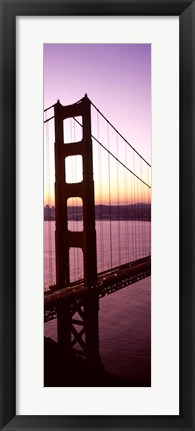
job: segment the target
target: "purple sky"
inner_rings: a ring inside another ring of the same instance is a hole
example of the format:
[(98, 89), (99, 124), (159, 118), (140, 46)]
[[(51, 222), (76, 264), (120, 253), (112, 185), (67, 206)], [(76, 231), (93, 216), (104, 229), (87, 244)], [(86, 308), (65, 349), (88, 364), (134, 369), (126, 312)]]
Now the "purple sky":
[(62, 104), (66, 105), (74, 103), (83, 97), (85, 93), (100, 110), (119, 131), (136, 149), (150, 164), (151, 160), (151, 45), (147, 44), (44, 44), (44, 108), (54, 104), (59, 99)]
[(151, 46), (146, 44), (44, 44), (44, 107), (49, 106), (57, 101), (58, 98), (63, 105), (74, 103), (81, 98), (82, 98), (86, 92), (88, 96), (93, 102), (135, 148), (150, 162), (151, 156)]

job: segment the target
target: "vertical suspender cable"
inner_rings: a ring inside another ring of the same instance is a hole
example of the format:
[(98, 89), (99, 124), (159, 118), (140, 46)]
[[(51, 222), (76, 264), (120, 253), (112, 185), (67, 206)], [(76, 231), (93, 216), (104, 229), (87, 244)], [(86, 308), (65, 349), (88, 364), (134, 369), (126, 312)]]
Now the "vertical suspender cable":
[[(51, 203), (50, 182), (50, 158), (49, 137), (49, 123), (48, 121), (45, 125), (46, 129), (45, 128), (46, 136), (46, 143), (47, 163), (47, 183), (48, 203), (48, 207), (49, 215), (47, 223), (48, 231), (48, 273), (49, 283), (51, 286), (53, 282), (52, 253), (53, 249), (52, 244), (52, 232), (51, 219), (52, 221), (51, 212)], [(47, 118), (47, 113), (46, 115), (46, 120)]]
[[(110, 155), (108, 152), (108, 170), (109, 188), (109, 216), (110, 224), (109, 222), (110, 232), (110, 268), (112, 268), (112, 228), (111, 211), (111, 187), (110, 170)], [(107, 121), (107, 137), (108, 151), (109, 149), (109, 125)]]
[(139, 199), (139, 223), (138, 221), (139, 225), (139, 258), (143, 257), (142, 256), (142, 213), (141, 196), (141, 183), (138, 179), (138, 183)]
[[(143, 184), (141, 181), (141, 187), (140, 191), (141, 197), (141, 224), (142, 234), (141, 239), (142, 237), (141, 246), (141, 256), (142, 258), (145, 254), (145, 246), (144, 229), (144, 216), (143, 218), (144, 207), (143, 190)], [(140, 157), (140, 170), (141, 180), (142, 178), (142, 160)]]
[(127, 263), (127, 216), (126, 199), (126, 169), (123, 169), (124, 174), (123, 185), (123, 196), (124, 214), (124, 220), (125, 236), (124, 240), (125, 256), (124, 254), (125, 263)]
[[(126, 203), (126, 222), (127, 224), (126, 228), (127, 234), (126, 238), (127, 244), (127, 262), (129, 262), (129, 219), (128, 214), (129, 216), (128, 203), (129, 205), (128, 198), (128, 192), (127, 175), (127, 171), (125, 168), (125, 185)], [(127, 156), (127, 146), (125, 143), (125, 163), (126, 167), (128, 165)]]
[[(133, 256), (133, 260), (136, 260), (138, 255), (137, 248), (137, 243), (136, 238), (137, 234), (136, 223), (137, 212), (136, 207), (137, 202), (136, 191), (136, 181), (137, 181), (133, 175), (134, 191), (134, 206), (133, 213), (134, 225), (133, 229), (134, 237), (134, 247)], [(133, 173), (135, 170), (135, 154), (133, 150)]]
[[(134, 202), (133, 185), (133, 180), (131, 172), (130, 175), (130, 185), (131, 195), (130, 193), (131, 199), (130, 197), (131, 207), (130, 224), (130, 230), (131, 234), (130, 239), (130, 261), (134, 260), (133, 259), (134, 241)], [(130, 160), (131, 160), (133, 152), (132, 153), (132, 148), (130, 151)]]
[[(119, 260), (119, 265), (121, 265), (121, 245), (120, 228), (120, 222), (121, 224), (120, 215), (120, 210), (119, 193), (119, 165), (117, 161), (116, 162), (117, 170), (116, 168), (117, 176), (117, 210), (118, 228), (118, 242)], [(118, 158), (118, 135), (116, 131), (116, 135), (117, 153), (117, 160)]]
[[(100, 242), (100, 246), (99, 244), (100, 250), (100, 266), (102, 272), (105, 269), (104, 266), (104, 244), (103, 229), (102, 210), (102, 161), (101, 157), (102, 157), (101, 147), (102, 146), (98, 145), (98, 158), (99, 178), (99, 229), (100, 235), (99, 233)], [(98, 142), (99, 140), (99, 114), (97, 110), (97, 132)]]
[[(148, 249), (147, 254), (150, 255), (151, 255), (151, 193), (149, 188), (148, 191), (148, 203), (150, 203), (150, 219), (148, 233)], [(149, 166), (147, 166), (147, 180), (149, 183)]]
[(143, 208), (143, 227), (144, 243), (144, 256), (148, 255), (146, 253), (146, 225), (145, 221), (146, 205), (146, 187), (144, 186), (142, 187), (143, 191), (143, 205), (144, 203)]

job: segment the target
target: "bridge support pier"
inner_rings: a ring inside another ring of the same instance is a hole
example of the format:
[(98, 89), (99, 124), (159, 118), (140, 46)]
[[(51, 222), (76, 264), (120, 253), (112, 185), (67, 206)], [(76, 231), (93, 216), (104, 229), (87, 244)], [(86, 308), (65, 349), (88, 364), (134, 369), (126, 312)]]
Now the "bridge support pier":
[(85, 297), (79, 300), (78, 299), (73, 302), (60, 303), (58, 306), (57, 317), (57, 322), (58, 342), (60, 347), (63, 352), (66, 362), (70, 362), (75, 357), (85, 359), (88, 364), (91, 368), (98, 368), (101, 364), (99, 353), (99, 333), (98, 322), (99, 300), (97, 293), (92, 291), (86, 293)]

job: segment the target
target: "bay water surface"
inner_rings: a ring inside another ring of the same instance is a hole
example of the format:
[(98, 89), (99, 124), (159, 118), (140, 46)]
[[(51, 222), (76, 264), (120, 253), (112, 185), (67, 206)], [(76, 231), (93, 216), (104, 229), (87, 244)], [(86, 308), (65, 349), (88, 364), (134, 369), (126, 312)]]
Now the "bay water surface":
[[(138, 382), (145, 387), (145, 381), (150, 380), (151, 364), (151, 276), (137, 282), (101, 299), (99, 303), (99, 343), (101, 360), (106, 370), (125, 379)], [(109, 221), (100, 222), (96, 220), (97, 246), (97, 257), (98, 271), (102, 271), (118, 265), (150, 254), (150, 247), (151, 235), (150, 230), (151, 226), (151, 222), (119, 221), (112, 221), (111, 227)], [(50, 284), (55, 284), (55, 221), (44, 221), (44, 278), (45, 290), (47, 290)], [(78, 254), (75, 248), (70, 256), (72, 272), (72, 280), (82, 277), (83, 273), (82, 262), (82, 254)], [(57, 332), (56, 319), (44, 324), (44, 335), (57, 341)], [(112, 241), (110, 241), (110, 226), (112, 230)], [(110, 244), (112, 248), (112, 253), (111, 255)], [(78, 225), (78, 230), (82, 227)]]

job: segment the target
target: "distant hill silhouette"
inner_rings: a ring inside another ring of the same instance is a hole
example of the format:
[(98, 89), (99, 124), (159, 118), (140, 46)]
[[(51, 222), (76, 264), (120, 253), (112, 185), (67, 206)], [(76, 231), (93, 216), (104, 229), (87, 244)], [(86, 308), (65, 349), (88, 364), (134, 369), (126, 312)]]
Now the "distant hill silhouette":
[[(112, 205), (111, 207), (107, 205), (95, 205), (95, 216), (96, 220), (109, 220), (110, 218), (113, 220), (140, 220), (151, 221), (151, 204), (139, 203), (134, 204), (126, 205)], [(74, 220), (81, 221), (83, 218), (83, 208), (80, 206), (68, 206), (68, 220)], [(46, 206), (44, 209), (44, 221), (50, 221), (55, 220), (55, 207)]]

